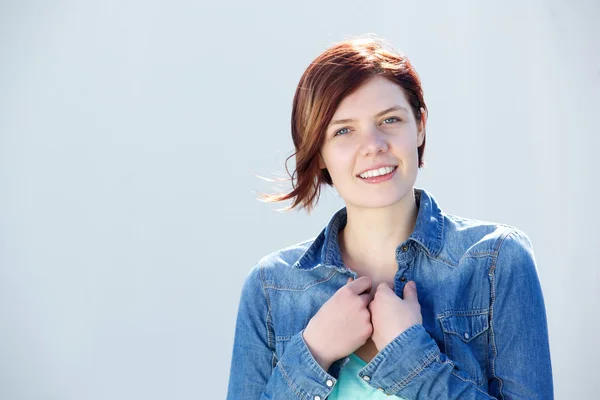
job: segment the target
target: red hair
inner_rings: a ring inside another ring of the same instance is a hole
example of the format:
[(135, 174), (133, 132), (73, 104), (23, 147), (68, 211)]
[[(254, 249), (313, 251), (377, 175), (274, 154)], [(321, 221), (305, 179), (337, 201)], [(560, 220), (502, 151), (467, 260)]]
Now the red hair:
[[(414, 116), (417, 122), (421, 119), (421, 107), (426, 110), (420, 78), (405, 55), (397, 51), (388, 43), (380, 39), (369, 37), (347, 40), (333, 45), (317, 57), (304, 72), (297, 87), (293, 101), (291, 121), (291, 131), (295, 152), (286, 159), (286, 169), (292, 183), (292, 191), (278, 195), (260, 194), (261, 200), (268, 202), (275, 202), (293, 199), (293, 204), (283, 210), (289, 211), (299, 205), (309, 213), (317, 203), (323, 185), (332, 185), (332, 180), (326, 169), (320, 170), (318, 156), (325, 137), (327, 127), (342, 100), (355, 91), (368, 80), (376, 76), (382, 76), (401, 87), (411, 107)], [(425, 147), (425, 137), (421, 146), (418, 147), (418, 168), (424, 167), (423, 155)], [(295, 156), (296, 162), (295, 171), (290, 175), (287, 164), (290, 158)]]

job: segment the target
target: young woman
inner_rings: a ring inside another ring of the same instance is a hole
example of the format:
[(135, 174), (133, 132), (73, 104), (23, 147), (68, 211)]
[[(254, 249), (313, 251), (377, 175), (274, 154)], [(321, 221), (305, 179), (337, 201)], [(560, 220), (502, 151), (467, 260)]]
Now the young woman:
[(545, 307), (530, 240), (523, 232), (511, 226), (457, 217), (443, 212), (430, 192), (414, 187), (418, 169), (423, 166), (427, 115), (420, 79), (407, 58), (380, 40), (368, 38), (345, 41), (328, 49), (313, 61), (301, 78), (293, 101), (292, 130), (296, 162), (292, 192), (267, 198), (272, 201), (293, 199), (292, 208), (300, 205), (310, 211), (318, 199), (322, 185), (333, 185), (346, 205), (336, 213), (317, 237), (264, 256), (250, 272), (243, 285), (236, 325), (227, 398), (231, 400), (286, 399), (310, 400), (399, 398), (412, 399), (553, 399), (553, 387)]

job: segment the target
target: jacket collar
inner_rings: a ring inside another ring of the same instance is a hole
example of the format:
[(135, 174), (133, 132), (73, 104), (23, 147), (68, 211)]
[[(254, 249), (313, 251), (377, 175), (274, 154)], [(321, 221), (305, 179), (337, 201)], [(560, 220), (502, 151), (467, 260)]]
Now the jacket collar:
[[(335, 268), (342, 272), (346, 269), (344, 265), (341, 252), (339, 248), (338, 233), (347, 223), (347, 211), (345, 206), (334, 214), (327, 225), (315, 239), (309, 247), (291, 267), (300, 269), (309, 270), (322, 265)], [(414, 230), (405, 243), (413, 241), (421, 246), (433, 257), (437, 256), (441, 249), (443, 238), (443, 219), (442, 212), (432, 195), (419, 188), (414, 188), (415, 197), (418, 208), (417, 218)]]

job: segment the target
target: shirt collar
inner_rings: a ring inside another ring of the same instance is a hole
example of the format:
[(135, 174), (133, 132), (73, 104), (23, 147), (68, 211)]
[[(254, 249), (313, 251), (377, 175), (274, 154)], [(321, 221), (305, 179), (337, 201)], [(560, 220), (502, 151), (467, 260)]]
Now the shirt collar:
[[(338, 233), (347, 223), (347, 211), (345, 207), (336, 212), (332, 217), (329, 222), (299, 259), (293, 264), (292, 268), (310, 270), (322, 265), (335, 268), (342, 272), (346, 270), (339, 247)], [(417, 220), (413, 231), (405, 243), (413, 241), (419, 244), (433, 257), (437, 256), (441, 249), (443, 238), (443, 219), (442, 212), (432, 195), (420, 188), (414, 188), (415, 197), (418, 208)]]

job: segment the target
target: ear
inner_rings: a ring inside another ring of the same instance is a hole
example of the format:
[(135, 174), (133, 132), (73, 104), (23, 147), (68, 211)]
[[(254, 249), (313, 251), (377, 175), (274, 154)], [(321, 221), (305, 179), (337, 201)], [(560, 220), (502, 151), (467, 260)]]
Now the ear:
[(326, 166), (321, 154), (321, 153), (318, 154), (319, 164), (319, 169), (323, 169), (327, 167)]
[(418, 132), (417, 143), (417, 147), (419, 147), (423, 144), (425, 137), (426, 128), (427, 116), (427, 111), (422, 107), (420, 108), (421, 114), (421, 119), (418, 124)]

